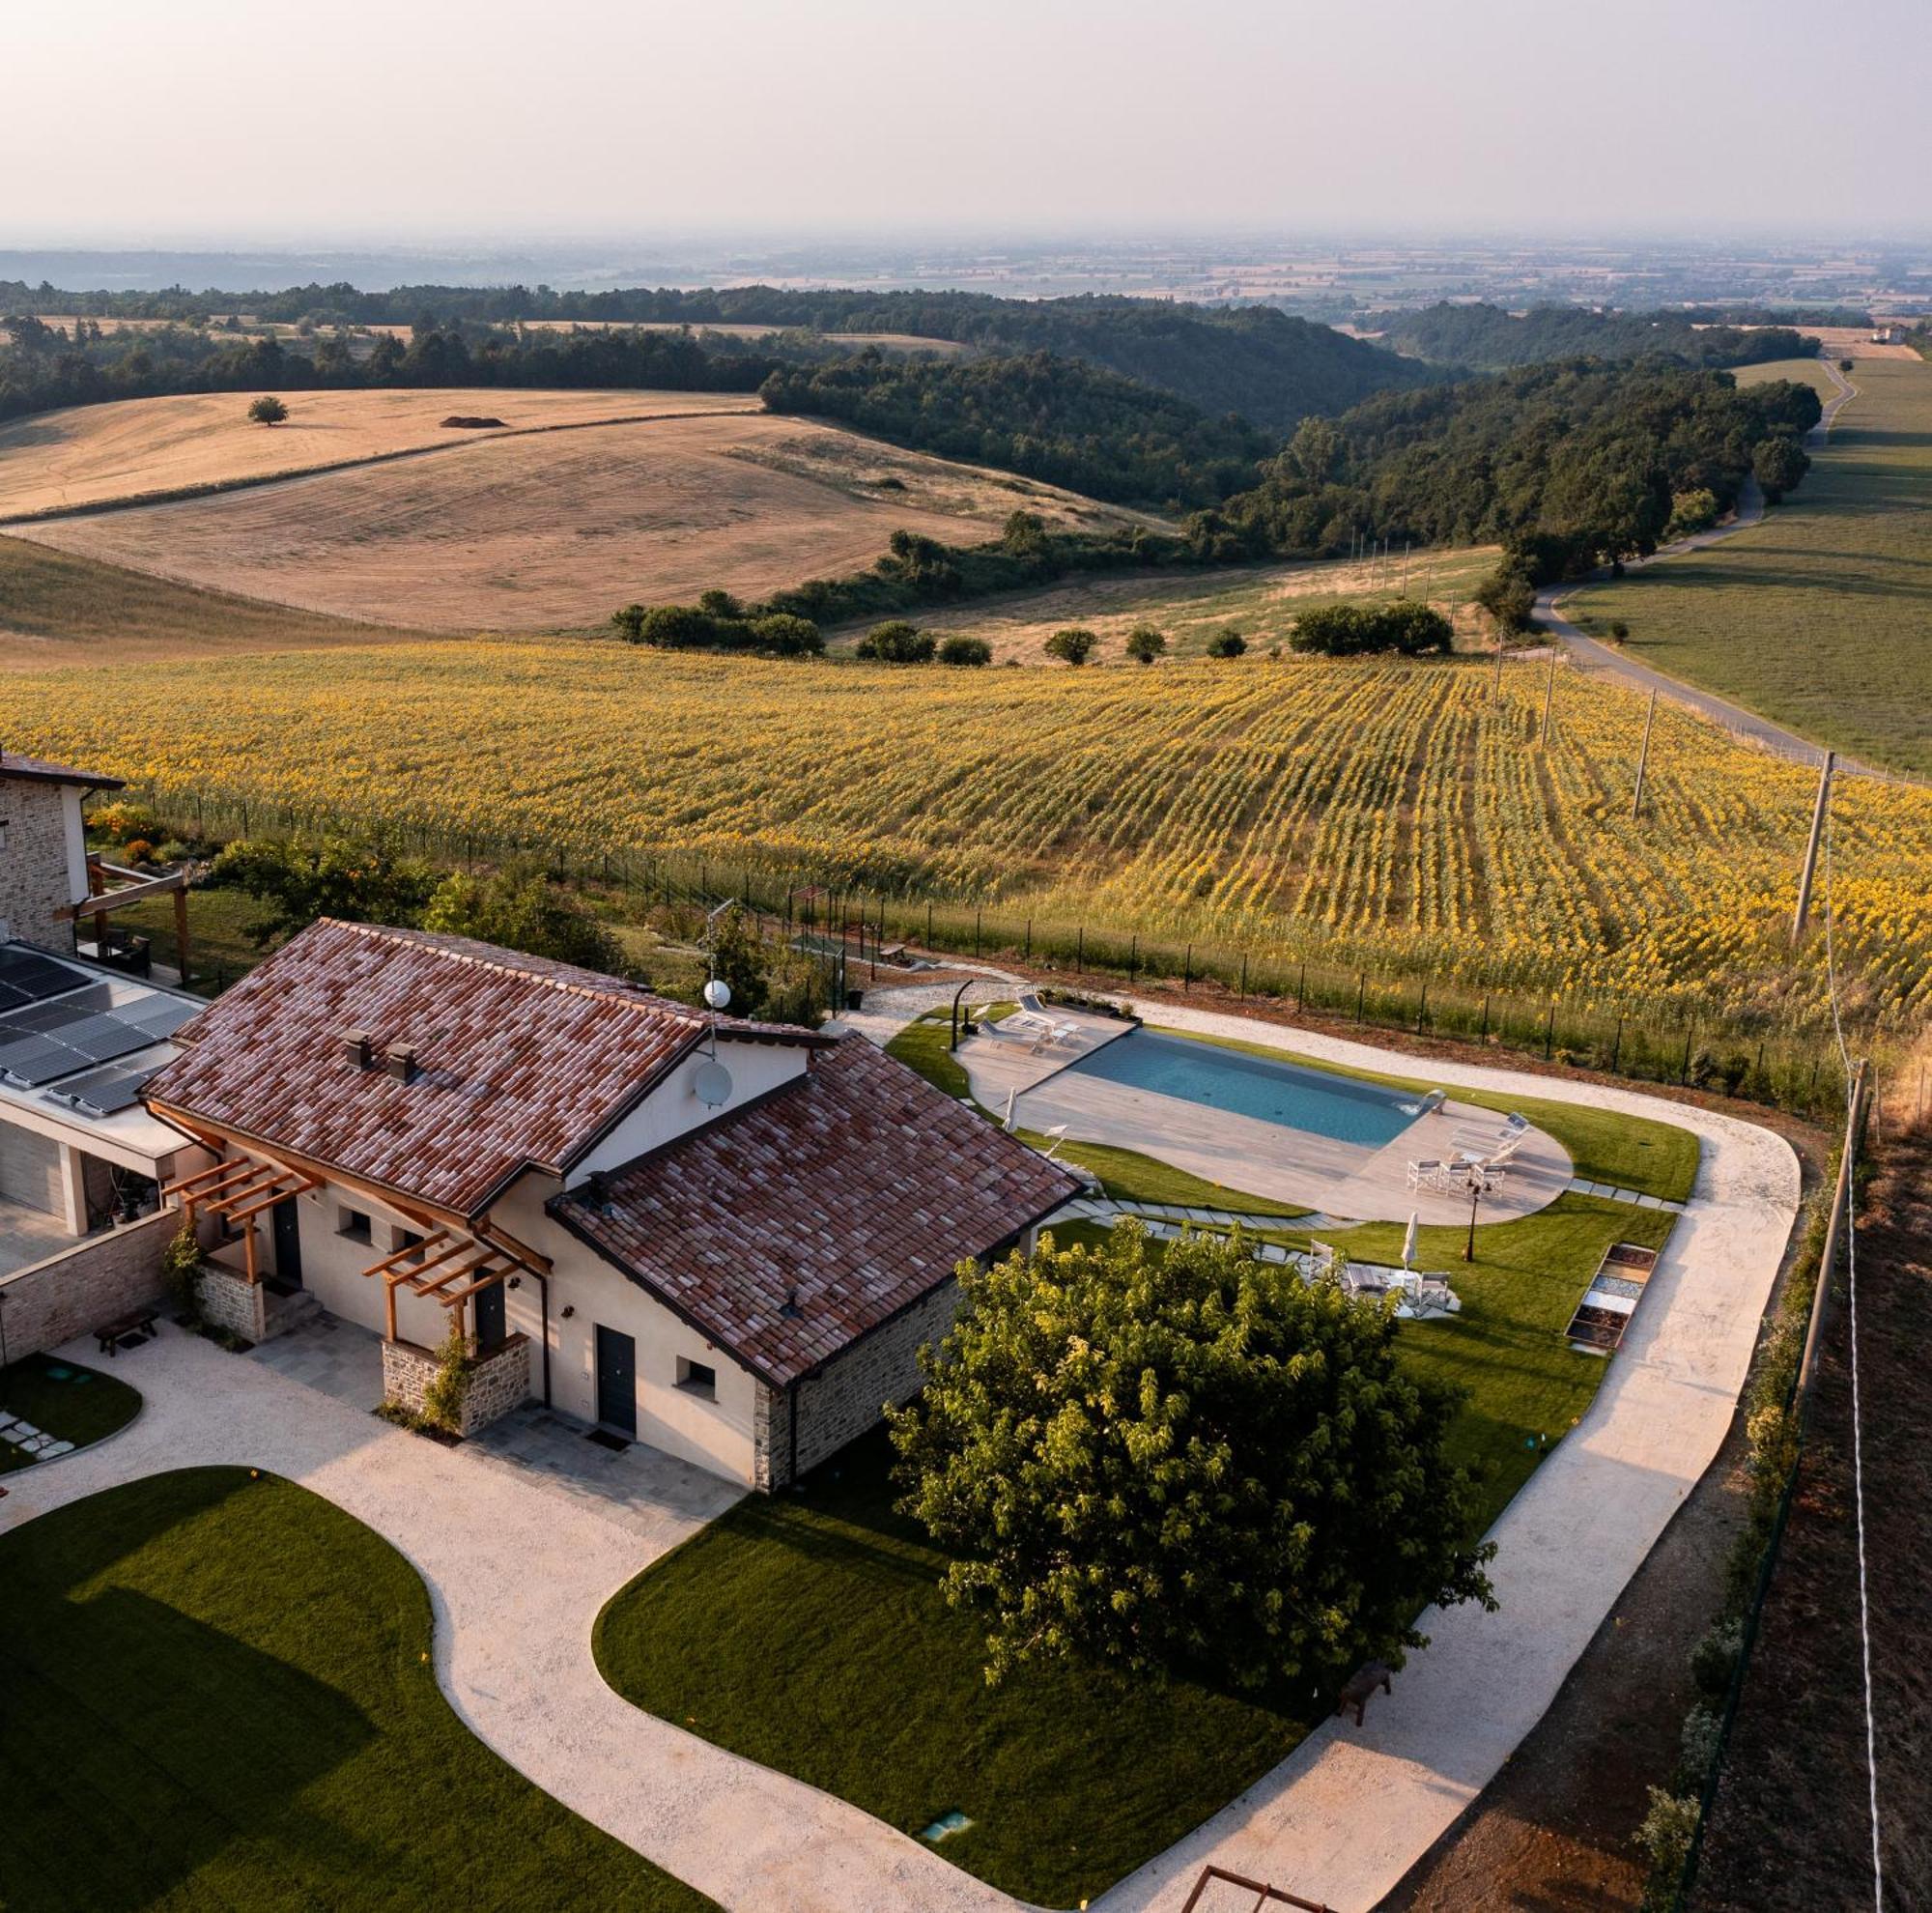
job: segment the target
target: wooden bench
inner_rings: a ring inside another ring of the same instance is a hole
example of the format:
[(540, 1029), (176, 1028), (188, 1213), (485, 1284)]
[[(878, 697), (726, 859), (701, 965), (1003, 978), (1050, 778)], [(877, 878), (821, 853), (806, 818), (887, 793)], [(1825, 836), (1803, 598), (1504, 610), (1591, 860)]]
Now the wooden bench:
[(157, 1311), (152, 1307), (140, 1307), (115, 1319), (98, 1329), (97, 1336), (99, 1353), (111, 1356), (118, 1354), (120, 1341), (128, 1335), (153, 1336), (157, 1319)]

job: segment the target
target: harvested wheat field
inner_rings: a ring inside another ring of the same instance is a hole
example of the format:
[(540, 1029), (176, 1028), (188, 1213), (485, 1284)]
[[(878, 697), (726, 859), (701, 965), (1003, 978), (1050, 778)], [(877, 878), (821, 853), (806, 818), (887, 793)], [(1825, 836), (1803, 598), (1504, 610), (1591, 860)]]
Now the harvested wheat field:
[(843, 431), (758, 413), (487, 437), (445, 454), (370, 464), (177, 502), (45, 520), (14, 528), (41, 544), (184, 583), (350, 618), (434, 628), (530, 631), (601, 625), (621, 603), (678, 601), (718, 586), (752, 598), (806, 579), (865, 569), (899, 528), (957, 543), (988, 538), (1020, 503), (1060, 524), (1098, 526), (1136, 516), (1020, 479), (882, 446)]
[(124, 401), (40, 414), (0, 427), (0, 519), (270, 477), (493, 435), (441, 424), (451, 415), (495, 417), (510, 432), (649, 415), (756, 411), (757, 400), (744, 393), (702, 393), (643, 390), (579, 391), (447, 388), (282, 392), (291, 416), (279, 426), (263, 426), (246, 418), (251, 393), (196, 394)]
[(1833, 357), (1849, 357), (1855, 359), (1894, 359), (1918, 360), (1919, 356), (1913, 346), (1902, 343), (1883, 343), (1875, 341), (1871, 335), (1873, 328), (1804, 326), (1801, 329), (1818, 338), (1824, 351)]

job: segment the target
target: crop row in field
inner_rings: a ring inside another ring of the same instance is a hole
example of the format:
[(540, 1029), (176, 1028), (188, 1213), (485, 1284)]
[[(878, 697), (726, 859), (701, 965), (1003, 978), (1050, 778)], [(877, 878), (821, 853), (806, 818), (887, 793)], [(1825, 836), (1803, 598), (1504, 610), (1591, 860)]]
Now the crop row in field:
[[(575, 849), (673, 848), (759, 868), (1027, 906), (1042, 920), (1214, 939), (1275, 956), (1292, 954), (1605, 1003), (1694, 1003), (1799, 1018), (1818, 1014), (1826, 985), (1822, 938), (1792, 956), (1786, 938), (1815, 779), (1666, 706), (1658, 712), (1643, 816), (1630, 816), (1644, 702), (1604, 680), (1558, 671), (1549, 748), (1539, 742), (1546, 671), (1536, 664), (1314, 660), (1263, 658), (1101, 672), (943, 672), (636, 653), (614, 645), (497, 641), (215, 659), (144, 671), (139, 698), (101, 674), (55, 672), (0, 679), (0, 720), (12, 744), (106, 769), (169, 794), (230, 793), (309, 814), (398, 818), (494, 841), (513, 835)], [(1924, 1008), (1932, 960), (1932, 791), (1859, 779), (1841, 784), (1832, 830), (1837, 960), (1857, 998), (1877, 1009)]]

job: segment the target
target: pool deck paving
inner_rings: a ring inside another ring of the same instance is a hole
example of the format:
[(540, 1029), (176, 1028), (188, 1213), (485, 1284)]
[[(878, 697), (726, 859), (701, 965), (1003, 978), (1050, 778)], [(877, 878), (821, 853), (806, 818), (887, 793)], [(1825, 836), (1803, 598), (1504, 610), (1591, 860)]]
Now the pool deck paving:
[[(1335, 1219), (1406, 1221), (1412, 1213), (1425, 1225), (1452, 1226), (1468, 1221), (1470, 1199), (1453, 1175), (1445, 1188), (1408, 1187), (1410, 1161), (1452, 1162), (1463, 1152), (1482, 1153), (1500, 1144), (1505, 1118), (1492, 1110), (1452, 1100), (1414, 1118), (1397, 1138), (1378, 1147), (1345, 1141), (1086, 1072), (1072, 1067), (1117, 1041), (1131, 1041), (1131, 1025), (1095, 1015), (1057, 1010), (1051, 1013), (1065, 1039), (1047, 1044), (1010, 1021), (985, 1025), (957, 1051), (979, 1103), (1004, 1119), (1010, 1101), (1015, 1126), (1038, 1134), (1064, 1127), (1069, 1139), (1140, 1151), (1203, 1179)], [(1481, 1219), (1496, 1222), (1535, 1213), (1571, 1186), (1574, 1165), (1556, 1141), (1533, 1128), (1509, 1160), (1496, 1188), (1482, 1199)]]
[[(462, 1717), (498, 1753), (556, 1798), (728, 1907), (815, 1913), (988, 1913), (1016, 1903), (854, 1807), (716, 1748), (622, 1701), (598, 1677), (589, 1643), (595, 1614), (620, 1585), (738, 1499), (738, 1490), (645, 1449), (623, 1509), (602, 1509), (584, 1482), (554, 1483), (540, 1461), (451, 1449), (393, 1428), (342, 1399), (165, 1326), (124, 1365), (146, 1407), (115, 1440), (10, 1479), (0, 1530), (122, 1481), (179, 1467), (219, 1463), (268, 1468), (315, 1489), (393, 1541), (424, 1576), (434, 1607), (437, 1676)], [(1551, 1082), (1485, 1067), (1431, 1063), (1443, 1083), (1549, 1097), (1680, 1124), (1703, 1140), (1698, 1185), (1652, 1275), (1631, 1331), (1581, 1424), (1555, 1447), (1495, 1525), (1497, 1613), (1461, 1608), (1423, 1619), (1434, 1642), (1371, 1706), (1364, 1728), (1326, 1724), (1237, 1801), (1094, 1901), (1095, 1913), (1176, 1913), (1204, 1864), (1273, 1881), (1349, 1913), (1367, 1913), (1470, 1803), (1537, 1720), (1724, 1437), (1799, 1204), (1799, 1163), (1781, 1138), (1737, 1119), (1596, 1084)], [(1276, 1043), (1359, 1069), (1389, 1066), (1383, 1052), (1258, 1022), (1148, 1004), (1164, 1023)], [(867, 1001), (866, 1033), (883, 1042), (895, 1006)]]

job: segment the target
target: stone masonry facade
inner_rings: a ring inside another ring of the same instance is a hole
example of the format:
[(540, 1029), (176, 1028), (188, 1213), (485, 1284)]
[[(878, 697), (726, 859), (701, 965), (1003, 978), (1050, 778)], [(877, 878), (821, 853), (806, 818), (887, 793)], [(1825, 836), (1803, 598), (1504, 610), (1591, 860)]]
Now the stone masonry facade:
[(60, 920), (59, 912), (71, 904), (64, 791), (61, 785), (19, 777), (0, 777), (0, 824), (4, 824), (4, 847), (0, 847), (0, 922), (9, 926), (12, 937), (56, 951), (72, 951), (74, 939), (73, 923)]
[(202, 1316), (208, 1324), (226, 1330), (253, 1345), (267, 1339), (267, 1297), (263, 1284), (248, 1284), (244, 1275), (209, 1263), (203, 1263), (198, 1281), (198, 1293)]
[[(487, 1354), (471, 1358), (460, 1427), (455, 1432), (463, 1437), (470, 1436), (528, 1399), (530, 1392), (530, 1345), (526, 1337), (516, 1333)], [(383, 1342), (384, 1398), (415, 1413), (423, 1413), (428, 1389), (440, 1367), (436, 1355), (411, 1342)]]
[(92, 1331), (141, 1305), (158, 1300), (164, 1291), (160, 1269), (162, 1251), (180, 1224), (174, 1212), (162, 1212), (79, 1242), (71, 1250), (0, 1279), (0, 1299), (9, 1359), (49, 1349)]
[(795, 1396), (759, 1385), (753, 1433), (753, 1486), (767, 1492), (789, 1483), (793, 1465), (791, 1416), (794, 1399), (798, 1415), (797, 1472), (802, 1475), (878, 1423), (886, 1406), (901, 1404), (918, 1392), (923, 1379), (916, 1358), (920, 1347), (937, 1343), (952, 1326), (961, 1301), (957, 1281), (951, 1279), (798, 1384)]

